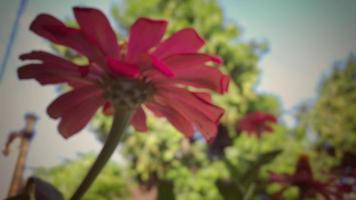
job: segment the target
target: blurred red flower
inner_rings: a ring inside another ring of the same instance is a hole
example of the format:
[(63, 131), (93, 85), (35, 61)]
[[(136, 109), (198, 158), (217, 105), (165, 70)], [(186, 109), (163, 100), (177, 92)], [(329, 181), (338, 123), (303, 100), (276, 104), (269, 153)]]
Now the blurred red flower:
[(271, 132), (273, 131), (272, 124), (276, 123), (277, 121), (276, 117), (274, 115), (257, 111), (256, 112), (250, 113), (242, 119), (240, 121), (238, 125), (238, 130), (243, 131), (256, 136), (259, 137), (264, 133)]
[(196, 129), (202, 133), (207, 141), (211, 141), (215, 137), (220, 119), (224, 112), (221, 108), (213, 104), (208, 91), (193, 92), (188, 90), (186, 86), (213, 90), (222, 94), (228, 90), (229, 78), (215, 67), (223, 62), (219, 57), (197, 52), (206, 42), (191, 28), (183, 29), (175, 33), (170, 37), (161, 41), (167, 26), (167, 21), (144, 18), (139, 18), (130, 28), (128, 42), (119, 45), (116, 35), (103, 13), (97, 9), (75, 7), (74, 14), (80, 28), (70, 28), (54, 17), (46, 14), (39, 15), (33, 22), (30, 27), (32, 31), (54, 43), (68, 47), (86, 57), (89, 61), (87, 65), (81, 66), (70, 61), (47, 52), (35, 51), (19, 56), (23, 60), (37, 60), (37, 62), (28, 64), (18, 69), (19, 79), (35, 79), (43, 85), (50, 84), (67, 83), (74, 88), (52, 102), (47, 111), (52, 118), (61, 118), (59, 125), (59, 131), (66, 139), (76, 133), (86, 125), (101, 105), (108, 110), (111, 104), (114, 108), (135, 109), (131, 123), (138, 131), (147, 131), (145, 110), (141, 107), (145, 106), (157, 116), (163, 116), (179, 130), (187, 136), (192, 136)]
[(299, 189), (299, 199), (304, 199), (315, 198), (319, 194), (327, 200), (331, 200), (335, 198), (338, 199), (342, 199), (342, 195), (337, 190), (334, 179), (332, 177), (324, 182), (317, 180), (313, 177), (313, 173), (310, 165), (308, 155), (301, 155), (298, 160), (295, 172), (291, 175), (287, 174), (279, 174), (271, 172), (269, 178), (269, 182), (279, 183), (283, 186), (280, 191), (272, 195), (272, 199), (281, 199), (282, 193), (289, 187), (294, 186)]

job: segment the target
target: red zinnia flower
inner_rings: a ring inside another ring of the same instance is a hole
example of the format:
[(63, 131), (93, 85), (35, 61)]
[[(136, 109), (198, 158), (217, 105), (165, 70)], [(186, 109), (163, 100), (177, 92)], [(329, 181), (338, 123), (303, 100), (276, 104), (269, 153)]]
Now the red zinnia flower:
[(240, 121), (238, 125), (239, 130), (244, 131), (250, 134), (254, 134), (258, 137), (259, 137), (265, 132), (272, 132), (273, 130), (271, 124), (272, 123), (276, 123), (277, 119), (272, 114), (262, 113), (264, 112), (255, 111), (257, 112), (250, 113), (242, 119)]
[(149, 109), (157, 116), (163, 116), (179, 130), (187, 136), (192, 136), (196, 129), (202, 133), (207, 141), (211, 141), (216, 135), (217, 126), (224, 111), (220, 108), (212, 104), (210, 94), (206, 91), (191, 91), (186, 88), (191, 87), (214, 90), (222, 94), (227, 91), (229, 78), (213, 66), (221, 64), (222, 60), (218, 57), (198, 52), (205, 42), (192, 28), (186, 28), (175, 33), (170, 37), (161, 41), (166, 29), (167, 22), (163, 20), (156, 20), (145, 18), (139, 18), (132, 26), (130, 30), (127, 44), (119, 45), (115, 33), (103, 13), (96, 9), (75, 7), (74, 14), (80, 28), (71, 28), (52, 16), (45, 14), (39, 15), (32, 23), (30, 29), (37, 34), (57, 44), (71, 48), (82, 55), (87, 57), (89, 61), (87, 65), (81, 66), (58, 56), (42, 51), (35, 51), (19, 56), (23, 60), (36, 60), (40, 62), (28, 64), (20, 68), (18, 72), (20, 79), (35, 79), (43, 85), (48, 84), (68, 83), (73, 89), (55, 100), (48, 108), (48, 114), (53, 118), (61, 118), (59, 125), (59, 131), (66, 139), (76, 133), (86, 125), (101, 105), (107, 108), (109, 104), (116, 108), (125, 108), (135, 110), (131, 123), (139, 131), (147, 131), (146, 116), (143, 106)]
[(314, 179), (312, 170), (310, 165), (308, 155), (301, 155), (298, 160), (295, 172), (291, 175), (285, 174), (270, 173), (270, 177), (269, 181), (282, 184), (283, 188), (273, 196), (277, 199), (279, 199), (281, 195), (288, 187), (293, 186), (299, 188), (300, 198), (301, 199), (315, 198), (317, 194), (322, 195), (325, 199), (330, 200), (334, 198), (339, 199), (341, 198), (341, 195), (337, 193), (335, 185), (332, 179), (324, 182)]

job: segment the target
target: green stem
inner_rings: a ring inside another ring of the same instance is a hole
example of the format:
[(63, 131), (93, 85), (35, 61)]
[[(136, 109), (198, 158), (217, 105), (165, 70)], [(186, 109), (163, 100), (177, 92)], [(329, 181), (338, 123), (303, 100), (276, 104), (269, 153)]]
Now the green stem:
[(257, 159), (259, 159), (261, 154), (262, 143), (262, 139), (260, 138), (256, 138), (258, 139), (257, 144)]
[(115, 150), (119, 143), (120, 139), (129, 123), (131, 118), (132, 112), (131, 110), (116, 110), (114, 116), (112, 125), (111, 130), (101, 151), (91, 168), (84, 179), (71, 198), (71, 200), (80, 200), (89, 188), (101, 171), (108, 161)]
[(261, 137), (263, 133), (264, 132), (261, 132), (260, 137), (257, 138), (257, 159), (260, 159), (262, 147), (262, 142), (263, 142)]

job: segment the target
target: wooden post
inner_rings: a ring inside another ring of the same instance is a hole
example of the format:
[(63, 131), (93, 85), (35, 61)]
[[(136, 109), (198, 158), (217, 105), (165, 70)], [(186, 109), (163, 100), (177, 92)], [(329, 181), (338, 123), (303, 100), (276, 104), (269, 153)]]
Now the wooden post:
[(34, 135), (34, 129), (35, 123), (37, 119), (36, 115), (32, 114), (27, 114), (25, 115), (26, 125), (25, 123), (25, 128), (18, 132), (14, 132), (9, 135), (6, 145), (3, 151), (3, 153), (6, 157), (10, 152), (10, 146), (13, 141), (17, 138), (21, 139), (20, 140), (19, 153), (12, 179), (8, 193), (8, 197), (11, 197), (17, 195), (23, 188), (23, 174), (25, 169), (25, 165), (29, 149), (30, 143)]

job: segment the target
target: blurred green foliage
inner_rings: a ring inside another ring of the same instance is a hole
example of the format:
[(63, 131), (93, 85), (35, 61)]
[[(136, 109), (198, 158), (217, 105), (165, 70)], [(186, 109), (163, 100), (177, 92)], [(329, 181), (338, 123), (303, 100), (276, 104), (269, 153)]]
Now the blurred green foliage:
[(331, 144), (339, 150), (354, 150), (356, 143), (356, 55), (350, 55), (344, 62), (335, 65), (330, 74), (323, 79), (320, 86), (318, 99), (312, 109), (312, 118), (311, 122), (314, 129), (324, 142)]
[(303, 141), (304, 145), (313, 150), (312, 156), (318, 160), (314, 163), (314, 167), (319, 171), (326, 171), (339, 163), (344, 152), (355, 152), (356, 140), (356, 73), (356, 55), (350, 54), (347, 58), (336, 63), (321, 80), (318, 91), (318, 97), (312, 102), (307, 102), (299, 106), (296, 116), (297, 124), (293, 131), (298, 139)]
[[(48, 169), (46, 168), (41, 168), (36, 170), (37, 177), (42, 177), (55, 186), (63, 195), (65, 199), (69, 199), (71, 195), (84, 177), (87, 172), (86, 169), (88, 169), (91, 165), (95, 159), (95, 154), (80, 155), (78, 159), (79, 160), (67, 161), (60, 165)], [(131, 199), (129, 193), (127, 185), (126, 187), (127, 182), (125, 180), (125, 170), (114, 162), (109, 162), (103, 171), (99, 178), (97, 178), (95, 182), (86, 194), (85, 193), (84, 199), (91, 200), (95, 200), (118, 199)]]
[[(268, 49), (268, 44), (242, 40), (241, 35), (242, 29), (227, 18), (216, 0), (123, 0), (118, 4), (112, 6), (112, 14), (118, 27), (120, 40), (126, 39), (129, 26), (140, 16), (169, 19), (168, 36), (181, 28), (193, 27), (208, 41), (204, 51), (221, 56), (224, 60), (223, 70), (231, 76), (232, 80), (228, 93), (222, 96), (213, 95), (216, 104), (224, 108), (226, 112), (219, 129), (219, 144), (208, 145), (198, 136), (192, 140), (185, 138), (165, 120), (154, 118), (149, 112), (148, 117), (149, 132), (145, 133), (135, 132), (131, 126), (124, 137), (119, 153), (124, 157), (125, 162), (119, 164), (109, 163), (84, 199), (131, 199), (132, 188), (143, 187), (147, 190), (158, 189), (157, 199), (198, 200), (260, 199), (278, 190), (279, 186), (267, 184), (268, 171), (292, 173), (299, 154), (307, 152), (314, 158), (323, 154), (322, 159), (311, 160), (318, 172), (338, 163), (338, 159), (316, 148), (319, 144), (328, 142), (340, 149), (349, 149), (355, 146), (356, 137), (355, 132), (356, 127), (355, 58), (351, 56), (344, 68), (335, 68), (329, 77), (325, 78), (321, 84), (319, 97), (314, 104), (300, 106), (297, 118), (297, 126), (291, 129), (282, 123), (274, 126), (274, 132), (263, 136), (260, 140), (240, 132), (236, 128), (236, 123), (247, 113), (257, 110), (272, 113), (279, 117), (282, 113), (281, 104), (275, 96), (268, 94), (257, 94), (254, 89), (259, 76), (258, 63)], [(39, 175), (55, 185), (68, 197), (75, 188), (92, 162), (93, 155), (81, 157), (77, 160), (64, 163), (63, 165), (48, 169), (38, 170)], [(113, 120), (99, 111), (92, 123), (92, 127), (98, 140), (104, 142)], [(78, 63), (88, 62), (74, 52), (62, 47), (53, 46), (58, 53)], [(285, 199), (297, 199), (297, 190), (289, 189), (285, 195)], [(320, 137), (310, 140), (309, 135), (310, 128), (314, 129)]]

